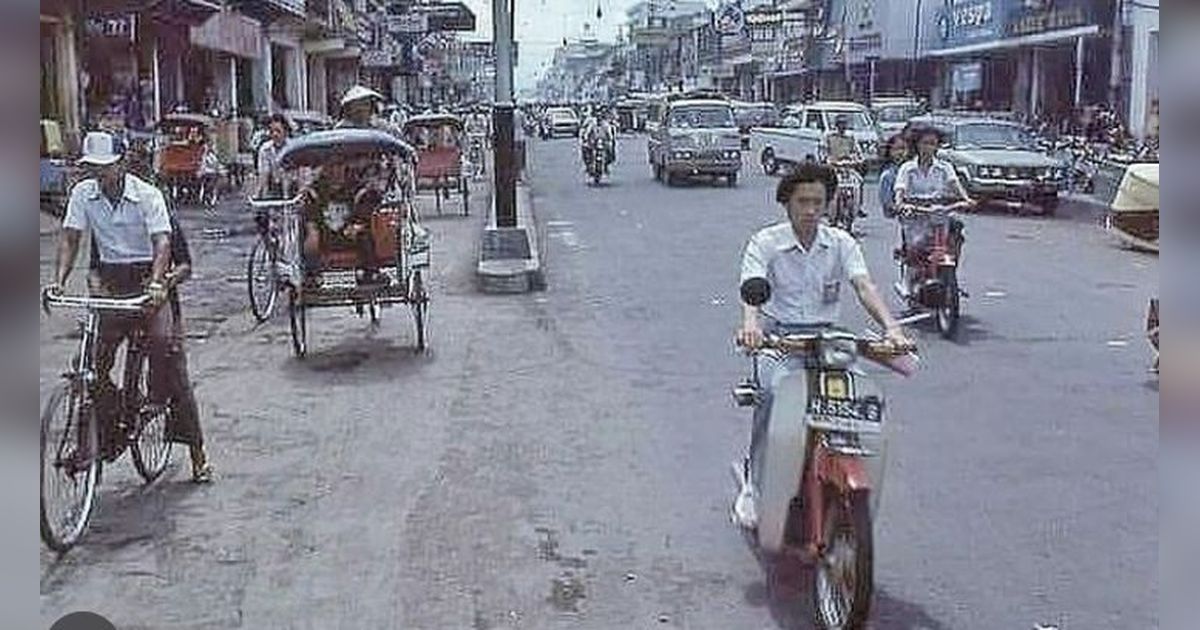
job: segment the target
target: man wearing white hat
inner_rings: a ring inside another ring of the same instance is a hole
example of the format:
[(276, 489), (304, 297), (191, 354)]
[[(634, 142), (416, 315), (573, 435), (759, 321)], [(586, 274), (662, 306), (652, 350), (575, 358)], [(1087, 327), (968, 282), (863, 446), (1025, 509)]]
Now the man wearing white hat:
[(386, 99), (376, 91), (361, 85), (356, 85), (347, 90), (340, 102), (342, 118), (337, 124), (336, 128), (362, 128), (383, 130), (400, 137), (401, 131), (396, 126), (377, 116), (377, 109)]
[[(100, 282), (99, 291), (115, 298), (148, 294), (154, 307), (143, 316), (130, 317), (124, 314), (103, 314), (96, 360), (102, 391), (112, 387), (109, 377), (118, 345), (139, 326), (146, 331), (152, 375), (151, 397), (162, 402), (172, 397), (169, 374), (172, 367), (172, 338), (174, 327), (172, 308), (160, 308), (169, 298), (172, 226), (163, 194), (152, 185), (127, 172), (123, 160), (124, 148), (114, 135), (104, 132), (90, 132), (85, 137), (80, 162), (90, 176), (74, 186), (70, 195), (60, 237), (54, 282), (46, 291), (60, 294), (73, 269), (83, 234), (88, 231), (99, 260), (96, 268)], [(202, 445), (192, 444), (193, 476), (198, 481), (207, 480), (210, 471)]]

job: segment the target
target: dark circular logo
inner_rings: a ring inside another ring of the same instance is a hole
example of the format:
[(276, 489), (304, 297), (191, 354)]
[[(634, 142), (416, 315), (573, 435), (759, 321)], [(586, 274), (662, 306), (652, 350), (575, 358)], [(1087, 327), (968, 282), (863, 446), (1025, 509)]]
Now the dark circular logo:
[(99, 614), (83, 611), (71, 613), (61, 618), (50, 627), (50, 630), (116, 630), (116, 627), (110, 622)]

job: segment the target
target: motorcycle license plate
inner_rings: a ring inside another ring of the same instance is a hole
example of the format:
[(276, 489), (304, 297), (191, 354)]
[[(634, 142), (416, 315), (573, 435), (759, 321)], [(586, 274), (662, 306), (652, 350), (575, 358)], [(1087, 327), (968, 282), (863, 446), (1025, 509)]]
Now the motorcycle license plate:
[(810, 397), (807, 408), (809, 426), (822, 430), (861, 433), (878, 433), (882, 431), (883, 415), (882, 401), (873, 398), (853, 399), (837, 399), (818, 395)]

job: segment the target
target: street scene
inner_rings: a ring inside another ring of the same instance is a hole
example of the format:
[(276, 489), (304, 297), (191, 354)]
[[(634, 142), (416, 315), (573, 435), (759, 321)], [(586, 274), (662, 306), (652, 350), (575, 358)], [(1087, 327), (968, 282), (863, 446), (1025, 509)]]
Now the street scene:
[(77, 610), (101, 614), (119, 628), (870, 628), (894, 629), (1158, 627), (1158, 305), (1157, 2), (759, 2), (432, 3), (187, 2), (118, 8), (43, 2), (41, 278), (41, 603), (44, 627)]

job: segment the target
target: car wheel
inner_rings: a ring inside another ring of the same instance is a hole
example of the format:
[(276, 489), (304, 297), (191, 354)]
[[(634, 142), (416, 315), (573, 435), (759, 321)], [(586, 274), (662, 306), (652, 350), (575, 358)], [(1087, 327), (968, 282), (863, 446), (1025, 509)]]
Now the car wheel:
[(1044, 216), (1050, 217), (1055, 215), (1059, 204), (1060, 199), (1056, 194), (1043, 198), (1039, 204), (1042, 210)]

